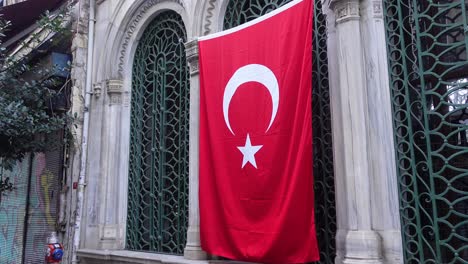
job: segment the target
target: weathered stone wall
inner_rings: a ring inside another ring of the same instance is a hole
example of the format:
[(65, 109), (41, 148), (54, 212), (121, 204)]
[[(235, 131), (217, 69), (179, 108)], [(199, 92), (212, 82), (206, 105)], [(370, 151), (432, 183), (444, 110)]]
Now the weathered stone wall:
[[(389, 90), (386, 63), (386, 54), (381, 0), (324, 0), (323, 5), (328, 23), (328, 50), (336, 183), (337, 220), (338, 224), (336, 263), (402, 263), (397, 188), (395, 171)], [(131, 75), (133, 56), (139, 39), (147, 24), (162, 10), (170, 9), (180, 14), (184, 22), (189, 40), (186, 50), (191, 73), (190, 144), (190, 200), (188, 241), (185, 255), (185, 259), (202, 259), (207, 257), (200, 248), (198, 233), (198, 198), (197, 194), (198, 174), (198, 54), (194, 40), (199, 36), (220, 31), (228, 0), (99, 0), (96, 9), (96, 25), (93, 67), (93, 81), (94, 93), (91, 99), (87, 179), (80, 257), (88, 263), (131, 263), (189, 263), (181, 257), (175, 260), (152, 254), (125, 251), (125, 239), (128, 169)], [(86, 35), (76, 34), (74, 42), (74, 55), (79, 59), (74, 61), (73, 79), (74, 83), (74, 111), (82, 113), (82, 104), (86, 58)], [(79, 147), (77, 146), (70, 170), (75, 180), (79, 170)], [(87, 6), (83, 4), (79, 16), (87, 17)]]
[(66, 231), (63, 239), (63, 243), (65, 248), (64, 263), (71, 263), (71, 253), (73, 249), (73, 239), (75, 232), (76, 198), (77, 190), (73, 188), (73, 183), (77, 183), (80, 172), (81, 145), (82, 139), (84, 104), (84, 94), (86, 79), (87, 47), (88, 27), (89, 5), (87, 0), (80, 0), (71, 7), (72, 23), (71, 27), (72, 35), (72, 45), (70, 51), (72, 55), (71, 81), (72, 85), (71, 93), (71, 106), (70, 113), (76, 117), (74, 124), (71, 128), (73, 136), (73, 141), (67, 153), (67, 165), (64, 191), (66, 196), (66, 202), (67, 206), (65, 207)]

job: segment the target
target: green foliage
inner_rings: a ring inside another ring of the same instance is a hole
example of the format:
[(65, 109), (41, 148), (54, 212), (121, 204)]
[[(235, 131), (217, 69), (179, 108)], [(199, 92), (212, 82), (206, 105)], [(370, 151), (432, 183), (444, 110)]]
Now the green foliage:
[(59, 130), (64, 129), (71, 120), (67, 113), (54, 111), (52, 104), (54, 98), (60, 91), (66, 87), (61, 80), (50, 76), (55, 69), (47, 69), (35, 62), (35, 47), (42, 42), (49, 41), (46, 36), (53, 33), (65, 33), (69, 30), (65, 27), (68, 11), (67, 11), (53, 16), (47, 13), (38, 22), (39, 30), (29, 35), (19, 46), (22, 50), (26, 50), (25, 55), (14, 54), (4, 48), (3, 43), (4, 33), (9, 27), (14, 26), (0, 18), (0, 159), (3, 167), (8, 169), (15, 163), (22, 160), (27, 153), (40, 152), (50, 150), (58, 145), (51, 136)]

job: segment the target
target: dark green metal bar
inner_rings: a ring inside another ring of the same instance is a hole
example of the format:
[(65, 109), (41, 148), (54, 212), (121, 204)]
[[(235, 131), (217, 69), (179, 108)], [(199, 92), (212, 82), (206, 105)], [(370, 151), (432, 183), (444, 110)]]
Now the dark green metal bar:
[(161, 151), (160, 162), (160, 171), (159, 178), (160, 190), (159, 195), (160, 199), (159, 208), (159, 217), (160, 225), (158, 237), (161, 241), (160, 248), (159, 250), (162, 250), (163, 243), (163, 239), (164, 215), (165, 217), (164, 206), (163, 206), (165, 202), (164, 197), (164, 189), (166, 188), (165, 184), (166, 166), (166, 143), (165, 139), (166, 135), (166, 90), (166, 76), (167, 72), (165, 67), (167, 62), (165, 61), (162, 67), (163, 72), (162, 76), (161, 97), (161, 101), (163, 104), (161, 107), (161, 143), (160, 141), (161, 146), (160, 153)]
[(154, 250), (159, 251), (159, 241), (155, 238), (157, 237), (155, 228), (154, 227), (154, 223), (159, 217), (155, 211), (155, 201), (157, 198), (154, 197), (160, 192), (155, 187), (156, 183), (155, 182), (157, 179), (154, 178), (156, 168), (160, 165), (156, 163), (157, 149), (158, 147), (155, 138), (156, 133), (155, 129), (159, 122), (158, 115), (160, 109), (157, 109), (158, 103), (157, 103), (160, 98), (157, 98), (156, 90), (158, 89), (158, 85), (160, 82), (159, 78), (160, 74), (157, 61), (155, 61), (152, 66), (153, 66), (150, 80), (153, 80), (152, 85), (152, 92), (151, 96), (152, 100), (151, 115), (151, 128), (150, 126), (151, 133), (151, 153), (149, 154), (151, 159), (150, 174), (150, 178), (149, 209), (149, 226), (150, 250)]
[[(462, 12), (463, 21), (464, 33), (465, 50), (468, 50), (468, 16), (466, 8), (461, 8)], [(466, 6), (465, 0), (460, 0), (460, 6)], [(465, 59), (468, 60), (468, 56), (467, 55)]]
[[(185, 96), (184, 92), (185, 90), (184, 84), (180, 86), (179, 95), (180, 93), (181, 97), (179, 101), (179, 108), (181, 112), (186, 107), (183, 104)], [(180, 220), (181, 214), (177, 214), (176, 216), (177, 222), (177, 230), (181, 230), (181, 224)], [(180, 71), (178, 77), (178, 78), (182, 84), (183, 84), (183, 81), (182, 81), (185, 77), (182, 71)], [(181, 183), (183, 179), (179, 177), (177, 181), (177, 190), (181, 190)], [(182, 192), (179, 191), (177, 197), (177, 204), (181, 204), (181, 200)], [(179, 136), (178, 139), (178, 144), (179, 146), (183, 146), (183, 137)], [(178, 125), (178, 130), (180, 131), (184, 131), (183, 128), (183, 122), (179, 122)], [(179, 245), (181, 238), (181, 234), (182, 233), (178, 232), (177, 237), (177, 242)], [(178, 154), (178, 160), (181, 161), (182, 159), (182, 150), (180, 150)], [(179, 53), (181, 53), (181, 55), (183, 51), (181, 43), (179, 41), (178, 49), (179, 47)], [(183, 173), (183, 167), (179, 166), (178, 169), (178, 173), (181, 174)], [(181, 66), (180, 64), (179, 67)], [(182, 112), (181, 115), (182, 117)]]
[[(409, 89), (408, 85), (410, 81), (409, 79), (408, 66), (406, 60), (403, 60), (403, 67), (404, 75), (403, 75), (405, 82), (404, 88), (405, 90), (405, 94), (409, 94)], [(408, 120), (407, 126), (410, 134), (412, 135), (414, 134), (411, 123), (411, 115), (408, 111), (406, 114), (406, 120)], [(423, 244), (422, 237), (418, 236), (418, 248), (419, 252), (424, 252), (422, 246)], [(419, 214), (416, 214), (416, 220), (418, 228), (422, 228), (421, 220)], [(409, 97), (405, 97), (405, 103), (406, 109), (411, 109), (411, 105), (409, 101)], [(410, 150), (412, 160), (416, 159), (416, 156), (413, 147), (411, 147)], [(413, 174), (417, 174), (417, 170), (415, 165), (413, 162), (411, 165)], [(418, 209), (422, 207), (418, 199), (416, 199), (416, 206)], [(417, 184), (414, 186), (416, 195), (419, 196), (418, 186)], [(405, 58), (408, 57), (402, 45), (401, 50)], [(399, 27), (401, 37), (405, 34), (402, 27)], [(398, 14), (400, 20), (403, 19), (401, 11)], [(420, 261), (423, 261), (424, 254), (420, 254)], [(412, 137), (410, 140), (410, 145), (412, 146), (414, 145)], [(400, 10), (402, 8), (401, 3), (402, 2), (398, 2)]]
[[(428, 159), (425, 161), (428, 163), (429, 171), (430, 175), (433, 175), (432, 159), (430, 158), (431, 154), (431, 148), (430, 135), (428, 131), (429, 127), (428, 119), (426, 115), (423, 115), (424, 121), (424, 132), (426, 143), (426, 152), (428, 155)], [(432, 224), (435, 234), (435, 240), (438, 241), (440, 240), (438, 227), (437, 222), (438, 217), (437, 214), (437, 206), (435, 200), (436, 199), (432, 199), (432, 216), (434, 220)], [(424, 77), (424, 73), (420, 72), (421, 90), (421, 95), (422, 105), (424, 113), (427, 113), (427, 106), (426, 97), (424, 93), (425, 88), (426, 84)], [(416, 27), (416, 32), (417, 46), (422, 47), (420, 29), (419, 23), (415, 23)], [(412, 0), (415, 21), (419, 21), (419, 14), (417, 4), (415, 0)], [(436, 243), (436, 261), (441, 264), (441, 253), (439, 243)], [(423, 59), (421, 53), (420, 49), (418, 53), (419, 70), (424, 71)], [(434, 182), (433, 177), (430, 177), (430, 195), (434, 197), (435, 195), (434, 188)]]

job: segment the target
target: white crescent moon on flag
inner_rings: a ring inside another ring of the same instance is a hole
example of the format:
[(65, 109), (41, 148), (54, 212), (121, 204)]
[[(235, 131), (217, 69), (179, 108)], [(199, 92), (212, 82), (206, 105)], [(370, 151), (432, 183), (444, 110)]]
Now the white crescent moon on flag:
[(265, 132), (267, 132), (273, 123), (277, 113), (279, 102), (279, 87), (277, 79), (273, 72), (270, 69), (263, 65), (257, 64), (249, 64), (238, 69), (233, 75), (228, 82), (225, 88), (223, 99), (223, 112), (225, 121), (227, 126), (233, 135), (235, 135), (232, 129), (230, 124), (228, 115), (229, 111), (229, 106), (233, 96), (239, 87), (243, 84), (249, 82), (257, 82), (265, 86), (268, 90), (271, 96), (272, 100), (272, 115), (268, 126)]

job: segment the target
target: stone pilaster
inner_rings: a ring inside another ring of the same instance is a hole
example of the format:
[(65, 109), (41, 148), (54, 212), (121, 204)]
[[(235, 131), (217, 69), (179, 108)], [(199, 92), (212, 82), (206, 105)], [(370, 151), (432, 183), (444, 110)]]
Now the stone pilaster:
[(207, 259), (207, 255), (201, 248), (200, 241), (199, 218), (199, 208), (198, 189), (199, 183), (199, 73), (198, 40), (193, 40), (185, 43), (186, 51), (186, 56), (190, 70), (190, 117), (189, 140), (189, 222), (187, 236), (187, 243), (184, 252), (184, 256), (186, 259), (197, 260)]
[(124, 239), (125, 223), (120, 222), (119, 212), (120, 214), (118, 199), (115, 198), (119, 196), (119, 185), (122, 184), (118, 177), (119, 173), (120, 156), (119, 145), (121, 134), (121, 115), (123, 88), (123, 84), (122, 80), (114, 79), (106, 81), (106, 87), (108, 98), (107, 100), (108, 104), (105, 111), (105, 121), (103, 140), (103, 159), (107, 164), (102, 168), (104, 169), (101, 181), (101, 205), (100, 210), (101, 212), (99, 228), (99, 247), (103, 249), (123, 249), (124, 245)]
[(336, 102), (341, 102), (341, 94), (339, 89), (340, 85), (339, 80), (340, 80), (338, 56), (337, 51), (337, 44), (336, 21), (334, 12), (328, 8), (328, 3), (323, 4), (323, 12), (326, 16), (327, 22), (327, 45), (329, 84), (331, 104), (330, 103), (331, 111), (332, 132), (334, 151), (334, 156), (335, 194), (336, 204), (337, 220), (336, 255), (336, 263), (341, 263), (344, 258), (345, 247), (344, 243), (345, 239), (341, 237), (346, 233), (339, 229), (346, 226), (348, 221), (347, 214), (347, 206), (346, 202), (341, 202), (347, 200), (346, 195), (344, 156), (339, 151), (341, 146), (343, 146), (344, 134), (343, 126), (342, 122), (341, 105)]
[(331, 58), (337, 61), (330, 63), (336, 67), (337, 73), (334, 77), (339, 79), (331, 86), (333, 129), (335, 164), (340, 163), (335, 170), (337, 193), (336, 201), (337, 205), (337, 222), (338, 226), (337, 239), (337, 256), (336, 263), (352, 264), (357, 263), (373, 263), (378, 264), (383, 263), (381, 236), (372, 228), (371, 189), (370, 181), (372, 177), (369, 167), (370, 163), (368, 150), (369, 144), (368, 136), (371, 131), (368, 120), (368, 105), (366, 75), (366, 71), (364, 63), (364, 49), (361, 36), (360, 13), (360, 0), (333, 0), (330, 4), (335, 20), (336, 33), (335, 37), (336, 43), (334, 49), (328, 51), (337, 55)]

